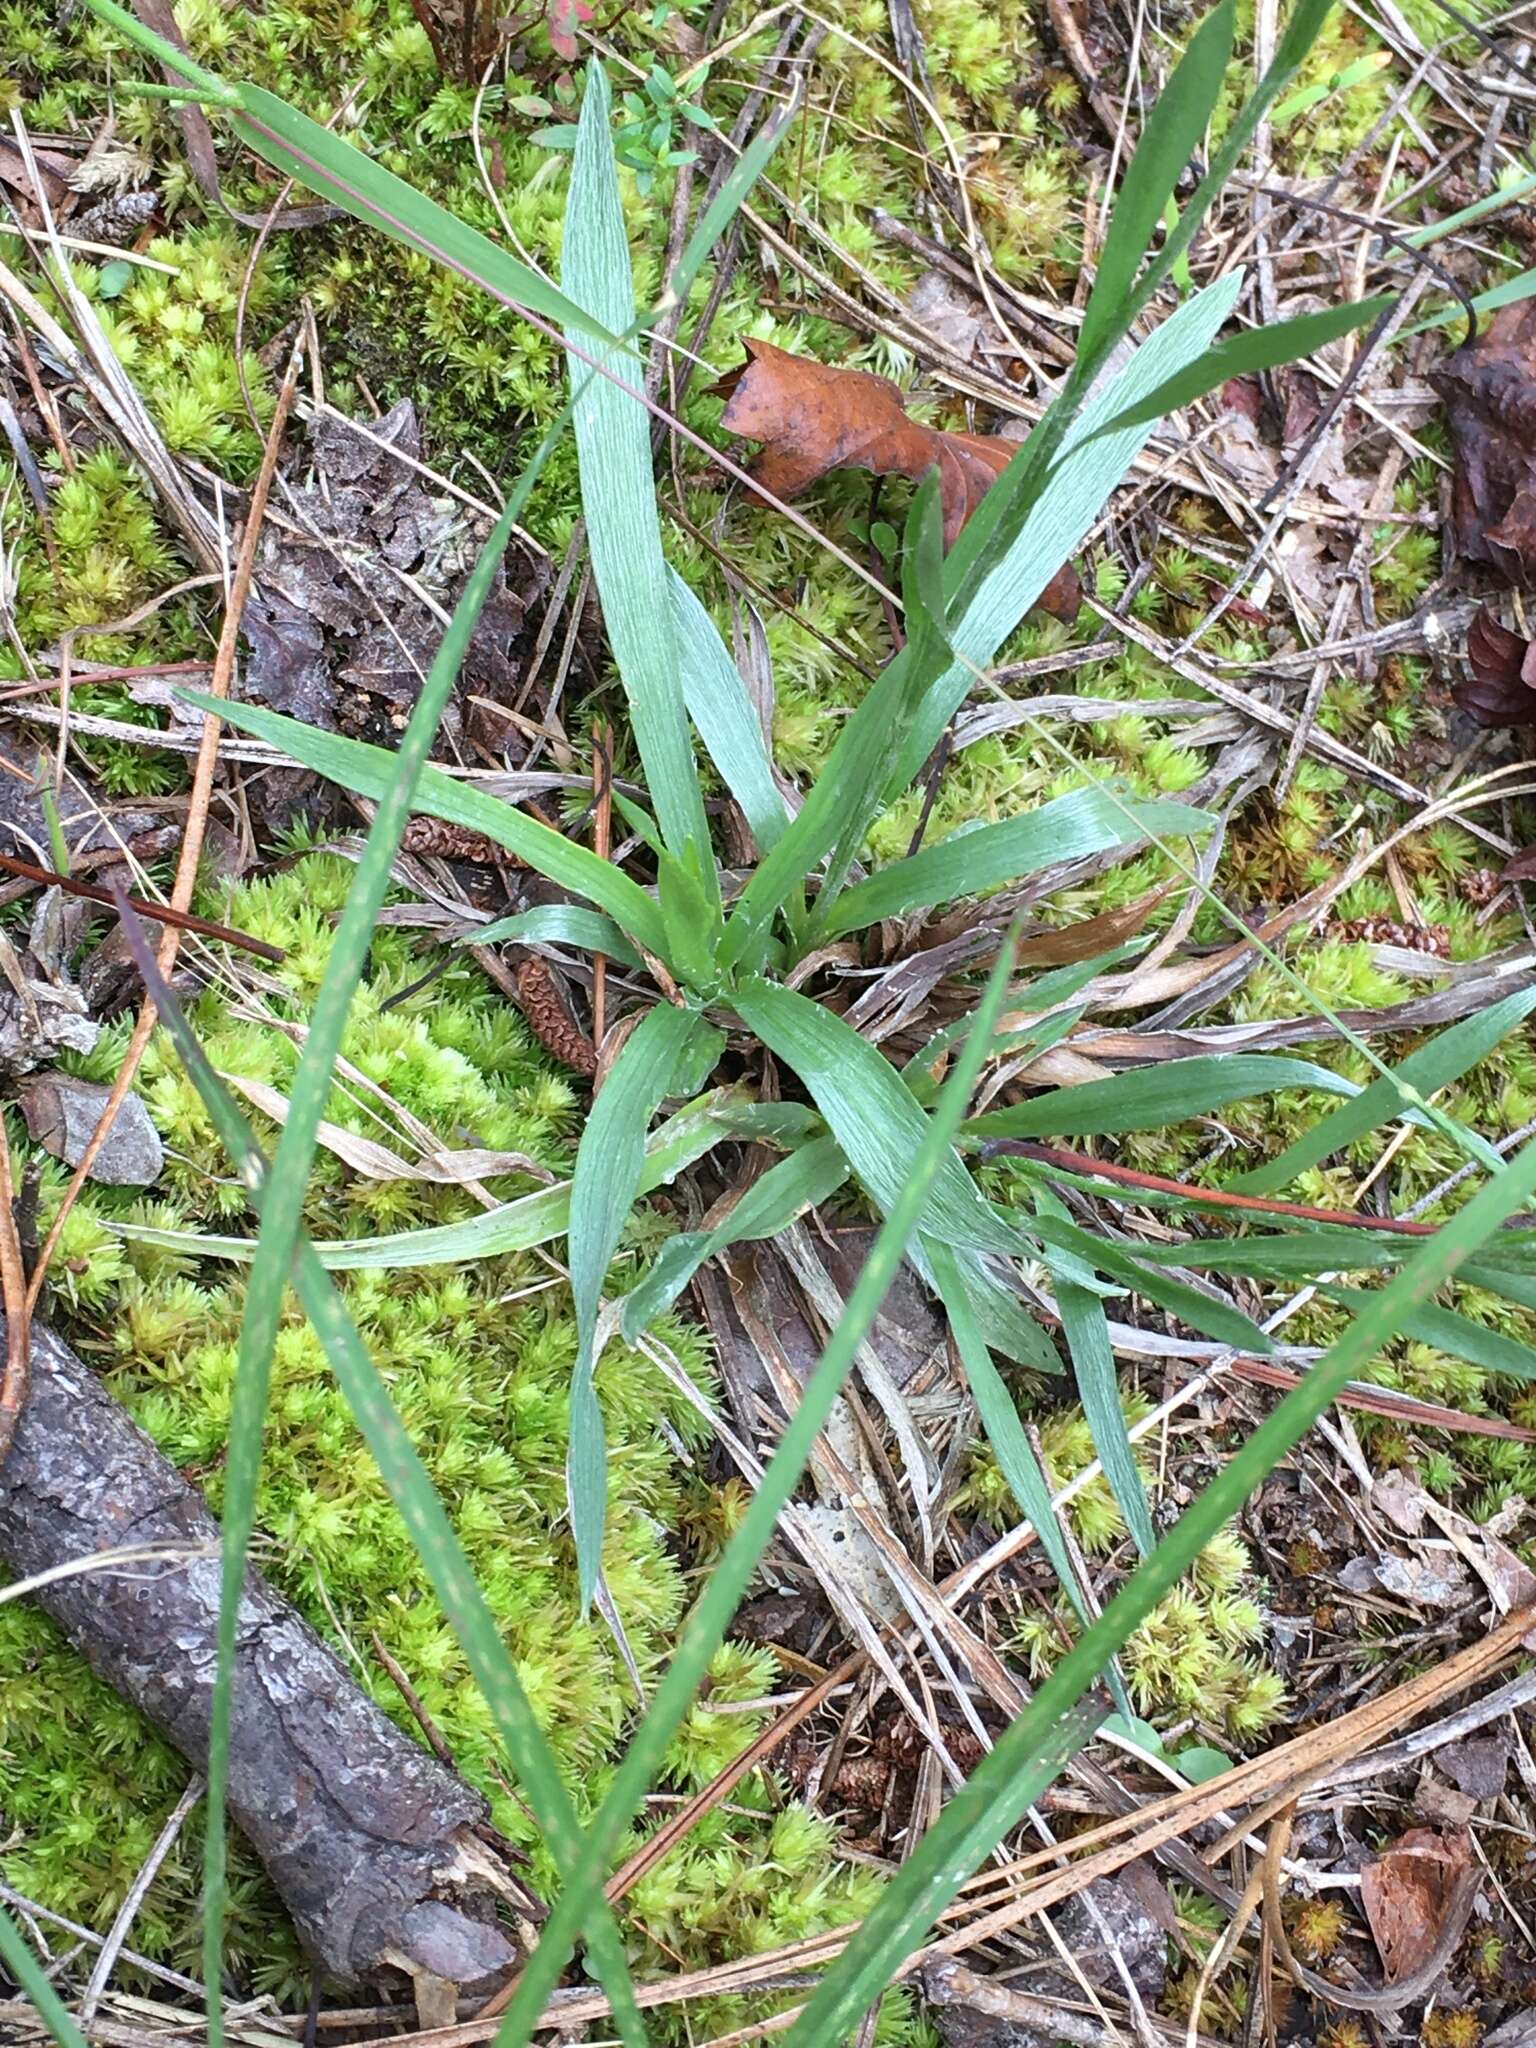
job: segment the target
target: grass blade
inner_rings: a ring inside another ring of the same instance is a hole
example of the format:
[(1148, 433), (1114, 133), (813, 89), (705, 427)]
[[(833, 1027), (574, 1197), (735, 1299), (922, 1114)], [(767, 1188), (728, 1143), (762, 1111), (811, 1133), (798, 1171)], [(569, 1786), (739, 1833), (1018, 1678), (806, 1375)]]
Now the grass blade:
[[(685, 708), (673, 613), (663, 596), (668, 581), (655, 498), (648, 413), (639, 399), (606, 376), (589, 378), (586, 360), (570, 358), (572, 390), (582, 389), (574, 419), (589, 549), (611, 651), (622, 682), (652, 803), (667, 846), (681, 856), (691, 841), (703, 852), (710, 841)], [(576, 332), (596, 326), (618, 335), (633, 327), (635, 314), (630, 258), (609, 123), (610, 93), (601, 63), (590, 64), (577, 135), (563, 241), (562, 277), (572, 300), (586, 312)], [(593, 361), (633, 382), (634, 368), (616, 344), (589, 350)]]
[[(421, 773), (413, 808), (481, 833), (543, 875), (604, 910), (648, 952), (666, 959), (666, 930), (655, 899), (607, 861), (507, 803), (428, 765)], [(186, 701), (273, 745), (291, 759), (318, 772), (356, 795), (379, 800), (389, 785), (397, 756), (391, 751), (320, 730), (260, 706), (213, 698), (189, 689), (180, 693)]]
[[(1428, 1304), (1401, 1319), (1400, 1334), (1411, 1341), (1424, 1344), (1482, 1370), (1526, 1382), (1536, 1380), (1536, 1349), (1491, 1329), (1466, 1316), (1436, 1304)], [(1319, 1290), (1329, 1298), (1356, 1309), (1365, 1308), (1373, 1298), (1368, 1291), (1331, 1286)]]
[(768, 1169), (748, 1187), (721, 1222), (708, 1231), (685, 1231), (667, 1240), (637, 1287), (626, 1297), (622, 1325), (626, 1339), (631, 1342), (676, 1300), (705, 1261), (737, 1243), (775, 1237), (808, 1208), (827, 1200), (847, 1180), (849, 1168), (833, 1139), (814, 1139)]
[[(1428, 1107), (1427, 1097), (1460, 1077), (1495, 1048), (1504, 1037), (1536, 1009), (1535, 987), (1518, 991), (1487, 1009), (1443, 1030), (1402, 1062), (1393, 1076), (1378, 1078), (1349, 1102), (1338, 1107), (1271, 1162), (1238, 1177), (1230, 1184), (1239, 1192), (1267, 1194), (1389, 1120)], [(1500, 1163), (1496, 1151), (1474, 1132), (1464, 1131), (1462, 1136), (1470, 1155), (1495, 1170)]]
[[(323, 1241), (316, 1245), (316, 1256), (326, 1270), (400, 1270), (454, 1263), (527, 1250), (565, 1235), (569, 1225), (570, 1183), (566, 1180), (456, 1223), (354, 1240)], [(648, 1140), (638, 1196), (674, 1181), (678, 1174), (728, 1137), (747, 1136), (778, 1142), (778, 1134), (763, 1127), (752, 1112), (759, 1108), (736, 1089), (713, 1090), (662, 1123)], [(216, 1256), (242, 1264), (251, 1258), (254, 1240), (123, 1222), (115, 1227), (128, 1240), (203, 1257)], [(770, 1105), (783, 1111), (796, 1105)]]
[[(1112, 1345), (1102, 1299), (1073, 1279), (1072, 1263), (1047, 1248), (1047, 1258), (1083, 1410), (1107, 1481), (1140, 1555), (1150, 1555), (1156, 1541), (1142, 1477), (1134, 1457), (1121, 1404)], [(1056, 1198), (1043, 1189), (1036, 1198), (1042, 1212), (1066, 1220), (1066, 1210)]]
[(1094, 1235), (1060, 1216), (1036, 1215), (1032, 1227), (1048, 1247), (1071, 1256), (1092, 1272), (1103, 1274), (1117, 1285), (1158, 1304), (1189, 1326), (1223, 1343), (1267, 1355), (1273, 1348), (1273, 1341), (1257, 1324), (1231, 1306), (1181, 1282), (1171, 1279), (1138, 1253), (1134, 1256), (1107, 1237)]
[[(929, 1119), (884, 1056), (832, 1011), (793, 990), (752, 979), (737, 987), (732, 1000), (745, 1023), (803, 1082), (857, 1176), (881, 1211), (888, 1214), (905, 1185), (910, 1162), (923, 1140)], [(922, 1222), (923, 1235), (970, 1250), (1016, 1255), (1020, 1247), (1019, 1233), (992, 1212), (957, 1153), (949, 1153), (935, 1176), (932, 1203)]]
[[(956, 1256), (949, 1246), (930, 1247), (933, 1275), (960, 1356), (986, 1439), (1021, 1510), (1031, 1525), (1081, 1623), (1092, 1619), (1083, 1602), (1074, 1564), (1053, 1505), (1048, 1478), (1020, 1419), (1015, 1403), (994, 1363), (985, 1335), (976, 1317)], [(1130, 1703), (1116, 1697), (1122, 1712), (1130, 1713)]]
[(769, 164), (780, 142), (801, 112), (801, 81), (797, 76), (788, 99), (777, 118), (765, 124), (741, 154), (693, 230), (667, 290), (657, 309), (659, 313), (684, 300), (707, 257)]
[(469, 947), (505, 942), (539, 941), (563, 945), (586, 952), (599, 953), (636, 970), (643, 968), (642, 958), (610, 918), (578, 905), (539, 905), (474, 929), (458, 942)]
[(1010, 883), (1059, 861), (1079, 858), (1135, 842), (1148, 833), (1194, 835), (1214, 828), (1213, 815), (1174, 802), (1115, 800), (1091, 785), (1049, 802), (1031, 812), (958, 832), (882, 869), (845, 889), (813, 924), (817, 935), (836, 936), (909, 911), (970, 896)]
[(941, 619), (931, 607), (943, 597), (936, 585), (942, 537), (937, 481), (931, 473), (919, 488), (908, 514), (903, 568), (909, 638), (902, 652), (884, 669), (843, 730), (795, 819), (759, 864), (729, 919), (722, 965), (728, 968), (761, 962), (771, 921), (824, 859), (830, 864), (823, 892), (826, 896), (861, 846), (870, 822), (880, 809), (903, 738), (925, 692), (950, 659)]
[(646, 1133), (655, 1110), (670, 1090), (693, 1039), (702, 1039), (707, 1029), (697, 1014), (663, 1003), (651, 1008), (625, 1042), (596, 1097), (582, 1133), (571, 1183), (568, 1232), (570, 1277), (578, 1332), (578, 1353), (571, 1386), (567, 1479), (583, 1609), (590, 1605), (600, 1572), (606, 1507), (606, 1455), (602, 1415), (593, 1384), (596, 1326), (604, 1281), (638, 1191), (644, 1166)]
[(1039, 1791), (1036, 1767), (1057, 1752), (1058, 1734), (1097, 1674), (1347, 1384), (1368, 1374), (1371, 1361), (1400, 1329), (1404, 1318), (1423, 1306), (1536, 1190), (1536, 1142), (1498, 1172), (1378, 1296), (1228, 1462), (1045, 1681), (924, 1836), (791, 2029), (787, 2048), (816, 2048), (844, 2037), (858, 2015), (895, 1976), (905, 1958), (967, 1876), (1006, 1836)]
[(226, 108), (234, 133), (267, 163), (397, 242), (421, 251), (515, 309), (525, 309), (603, 342), (614, 338), (603, 326), (541, 275), (333, 133), (259, 87), (219, 79), (144, 26), (114, 0), (86, 0), (92, 11), (120, 34)]
[(415, 788), (510, 536), (548, 454), (568, 423), (561, 417), (524, 470), (467, 580), (403, 733), (391, 778), (381, 796), (334, 939), (290, 1092), (290, 1104), (266, 1186), (260, 1226), (243, 1307), (229, 1422), (221, 1559), (221, 1587), (208, 1745), (203, 1941), (212, 2048), (224, 2038), (220, 1997), (227, 1864), (226, 1806), (237, 1617), (255, 1516), (272, 1359), (317, 1142), (353, 997), (366, 965), (377, 918), (390, 885), (392, 866), (412, 810)]
[(718, 774), (746, 817), (760, 852), (767, 854), (784, 834), (790, 817), (774, 775), (758, 717), (748, 698), (742, 678), (703, 604), (675, 571), (669, 571), (674, 621), (682, 667), (682, 684), (688, 711)]
[[(291, 1269), (294, 1285), (492, 1715), (528, 1802), (562, 1871), (574, 1864), (582, 1839), (578, 1819), (514, 1665), (450, 1521), (339, 1294), (301, 1231)], [(158, 967), (142, 928), (124, 899), (119, 898), (119, 914), (130, 951), (181, 1059), (259, 1214), (266, 1195), (268, 1165), (232, 1097), (212, 1068)], [(645, 2048), (645, 2037), (616, 1924), (600, 1891), (583, 1902), (595, 1967), (614, 2005), (616, 2021), (627, 2048)], [(216, 2028), (216, 2000), (210, 1988), (209, 2038)]]
[(1308, 357), (1320, 348), (1371, 323), (1391, 310), (1397, 301), (1391, 294), (1355, 301), (1266, 326), (1245, 330), (1220, 342), (1099, 428), (1101, 434), (1154, 421), (1220, 387), (1231, 378), (1263, 372)]
[(1222, 0), (1196, 28), (1186, 51), (1144, 121), (1136, 150), (1123, 176), (1097, 264), (1094, 285), (1084, 313), (1078, 340), (1079, 355), (1090, 359), (1115, 342), (1129, 324), (1123, 312), (1144, 257), (1156, 239), (1180, 175), (1203, 138), (1231, 63), (1236, 21), (1236, 0)]
[(48, 1974), (38, 1962), (20, 1930), (4, 1906), (0, 1904), (0, 1962), (30, 2001), (59, 2048), (87, 2048), (85, 2037), (59, 1996)]
[(1219, 1054), (1132, 1069), (1106, 1080), (1055, 1089), (1019, 1104), (975, 1118), (965, 1127), (971, 1136), (1016, 1137), (1108, 1135), (1156, 1128), (1212, 1113), (1227, 1104), (1290, 1088), (1309, 1088), (1352, 1097), (1360, 1092), (1355, 1084), (1314, 1063), (1279, 1056)]
[(1031, 473), (1029, 452), (1046, 423), (1037, 426), (1022, 452), (987, 493), (943, 565), (950, 629), (958, 657), (925, 690), (886, 793), (893, 801), (919, 772), (974, 684), (976, 671), (989, 665), (1056, 572), (1090, 530), (1107, 498), (1144, 446), (1151, 430), (1147, 425), (1099, 435), (1101, 425), (1205, 350), (1236, 304), (1244, 279), (1235, 272), (1192, 295), (1138, 347), (1123, 370), (1085, 404), (1053, 462), (1036, 456), (1039, 475)]
[(526, 2048), (546, 1996), (566, 1962), (580, 1924), (583, 1897), (602, 1883), (617, 1845), (637, 1810), (674, 1734), (800, 1479), (814, 1446), (898, 1269), (920, 1215), (929, 1207), (934, 1184), (953, 1156), (953, 1137), (981, 1067), (1006, 994), (1012, 947), (1005, 947), (990, 980), (977, 1020), (923, 1134), (840, 1318), (733, 1536), (684, 1624), (678, 1646), (588, 1831), (584, 1855), (553, 1908), (496, 2039), (496, 2048)]

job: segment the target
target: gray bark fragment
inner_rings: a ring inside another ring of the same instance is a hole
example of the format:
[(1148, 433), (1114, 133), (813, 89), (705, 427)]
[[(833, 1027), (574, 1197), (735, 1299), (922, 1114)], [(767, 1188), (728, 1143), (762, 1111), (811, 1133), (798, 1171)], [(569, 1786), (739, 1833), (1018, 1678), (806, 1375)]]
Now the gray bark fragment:
[[(374, 1981), (393, 1964), (442, 1976), (445, 1964), (465, 1970), (464, 1990), (486, 1988), (507, 1970), (517, 1953), (491, 1915), (495, 1869), (473, 1830), (487, 1810), (483, 1799), (408, 1737), (362, 1692), (331, 1649), (254, 1571), (240, 1606), (228, 1794), (229, 1813), (255, 1847), (312, 1955), (327, 1976), (344, 1985)], [(124, 1546), (160, 1545), (217, 1550), (219, 1528), (203, 1501), (60, 1339), (41, 1325), (33, 1329), (29, 1390), (9, 1456), (0, 1467), (0, 1565), (19, 1578)], [(206, 1770), (219, 1596), (219, 1562), (215, 1554), (90, 1572), (53, 1582), (36, 1596), (102, 1678), (138, 1706), (198, 1770)]]

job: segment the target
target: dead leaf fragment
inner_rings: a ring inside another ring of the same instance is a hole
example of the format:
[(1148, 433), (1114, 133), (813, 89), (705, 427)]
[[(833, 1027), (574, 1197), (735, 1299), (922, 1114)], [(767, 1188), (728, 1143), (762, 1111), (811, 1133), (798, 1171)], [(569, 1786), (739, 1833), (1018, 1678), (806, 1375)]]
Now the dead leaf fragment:
[(1469, 626), (1467, 644), (1468, 679), (1459, 679), (1452, 690), (1457, 706), (1479, 724), (1489, 727), (1509, 727), (1536, 723), (1536, 646), (1500, 623), (1488, 607), (1481, 608)]
[(1454, 353), (1432, 379), (1445, 401), (1456, 457), (1451, 526), (1455, 549), (1465, 560), (1492, 564), (1513, 582), (1527, 582), (1536, 572), (1536, 305), (1529, 301), (1501, 308), (1477, 336)]
[[(876, 475), (901, 475), (916, 481), (938, 468), (945, 544), (951, 546), (980, 500), (1017, 451), (1018, 443), (1006, 438), (940, 430), (916, 421), (906, 412), (898, 386), (883, 377), (798, 356), (755, 338), (745, 339), (749, 362), (724, 377), (714, 389), (729, 399), (721, 423), (729, 432), (763, 443), (750, 471), (755, 481), (776, 497), (791, 500), (834, 469), (859, 468)], [(1068, 620), (1077, 614), (1077, 577), (1069, 566), (1058, 573), (1040, 600), (1040, 607)]]
[(1389, 1986), (1412, 1976), (1428, 1963), (1454, 1906), (1461, 1882), (1471, 1868), (1470, 1839), (1464, 1831), (1442, 1834), (1427, 1828), (1410, 1829), (1393, 1847), (1365, 1867), (1361, 1874), (1361, 1902), (1382, 1959), (1385, 1980)]

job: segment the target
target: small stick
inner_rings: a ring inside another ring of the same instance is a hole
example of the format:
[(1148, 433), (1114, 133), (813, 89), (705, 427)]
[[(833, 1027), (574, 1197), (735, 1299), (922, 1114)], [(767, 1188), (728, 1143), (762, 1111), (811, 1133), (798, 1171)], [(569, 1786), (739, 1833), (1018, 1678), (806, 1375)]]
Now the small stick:
[[(212, 696), (227, 697), (234, 669), (240, 622), (253, 579), (256, 554), (266, 506), (298, 380), (303, 354), (302, 331), (289, 356), (250, 503), (209, 683)], [(27, 1312), (34, 1312), (67, 1220), (124, 1100), (155, 1029), (158, 1013), (152, 997), (146, 994), (119, 1072), (101, 1116), (73, 1174), (33, 1272), (27, 1296)], [(171, 908), (185, 913), (191, 900), (206, 830), (221, 727), (219, 719), (209, 714), (205, 719), (195, 763), (185, 831), (171, 893)], [(160, 973), (168, 978), (179, 951), (181, 933), (173, 924), (163, 931), (158, 958)]]
[[(593, 832), (594, 850), (601, 859), (608, 861), (611, 849), (612, 771), (611, 737), (605, 723), (597, 723), (593, 729), (593, 781), (595, 806)], [(601, 1046), (605, 1030), (606, 956), (598, 952), (592, 956), (592, 1037), (594, 1045)]]
[(1376, 1216), (1356, 1211), (1342, 1211), (1206, 1188), (1141, 1171), (1072, 1151), (1013, 1139), (986, 1140), (979, 1155), (988, 1159), (1002, 1155), (1020, 1156), (1076, 1174), (1107, 1179), (1129, 1187), (1165, 1193), (1217, 1207), (1281, 1215), (1314, 1222), (1419, 1236), (1434, 1236), (1438, 1226), (1390, 1216)]
[(4, 1462), (11, 1445), (27, 1391), (30, 1350), (30, 1307), (27, 1297), (27, 1279), (15, 1209), (15, 1194), (8, 1138), (3, 1115), (0, 1115), (0, 1295), (6, 1316), (6, 1346), (4, 1367), (0, 1369), (0, 1466)]
[[(213, 920), (132, 895), (126, 899), (137, 913), (162, 925), (231, 944), (278, 965), (286, 957), (282, 949)], [(63, 893), (112, 908), (117, 900), (111, 890), (9, 855), (0, 854), (0, 869), (41, 885), (60, 889)]]

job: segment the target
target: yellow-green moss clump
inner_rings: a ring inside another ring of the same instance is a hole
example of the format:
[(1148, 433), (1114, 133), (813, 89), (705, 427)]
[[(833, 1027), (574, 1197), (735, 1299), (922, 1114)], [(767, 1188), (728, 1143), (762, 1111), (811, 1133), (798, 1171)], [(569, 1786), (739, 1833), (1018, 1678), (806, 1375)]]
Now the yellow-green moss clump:
[[(611, 1634), (580, 1617), (565, 1506), (567, 1395), (576, 1337), (565, 1284), (549, 1263), (530, 1254), (433, 1269), (343, 1275), (344, 1294), (453, 1521), (581, 1810), (600, 1800), (637, 1702)], [(492, 1723), (310, 1328), (293, 1309), (276, 1347), (258, 1520), (261, 1567), (344, 1654), (364, 1687), (410, 1725), (372, 1643), (375, 1635), (408, 1675), (464, 1773), (489, 1796), (496, 1826), (529, 1851), (536, 1886), (555, 1876), (522, 1806), (508, 1788)], [(157, 1039), (145, 1063), (143, 1093), (167, 1147), (167, 1174), (149, 1201), (91, 1189), (63, 1245), (55, 1319), (138, 1421), (218, 1506), (243, 1293), (239, 1268), (117, 1236), (116, 1220), (246, 1233), (245, 1200), (172, 1051)], [(84, 1664), (40, 1614), (19, 1602), (0, 1605), (0, 1813), (8, 1882), (39, 1903), (95, 1928), (106, 1927), (186, 1778), (186, 1767)], [(500, 998), (467, 971), (389, 1008), (419, 969), (405, 934), (384, 928), (349, 1028), (331, 1121), (409, 1152), (387, 1097), (429, 1127), (439, 1143), (516, 1150), (557, 1173), (570, 1165), (574, 1095)], [(798, 1939), (866, 1911), (880, 1881), (835, 1860), (832, 1829), (756, 1778), (637, 1889), (626, 1923), (637, 1968), (659, 1975)], [(609, 1586), (642, 1674), (665, 1659), (688, 1594), (686, 1470), (676, 1451), (702, 1443), (698, 1414), (644, 1355), (613, 1345), (597, 1374), (610, 1434)], [(288, 950), (259, 1002), (213, 987), (191, 1013), (216, 1068), (284, 1087), (352, 869), (318, 854), (218, 902), (230, 920)], [(761, 1714), (721, 1710), (774, 1692), (778, 1670), (768, 1653), (727, 1644), (716, 1656), (707, 1693), (675, 1737), (658, 1790), (690, 1791), (706, 1781), (762, 1727)], [(463, 1190), (363, 1180), (326, 1153), (317, 1165), (307, 1219), (319, 1235), (357, 1234), (469, 1216), (477, 1207)], [(227, 1957), (241, 1983), (303, 2001), (303, 1961), (259, 1870), (237, 1844)], [(201, 1837), (194, 1817), (135, 1921), (133, 1947), (154, 1960), (196, 1971)], [(663, 1334), (698, 1383), (712, 1383), (700, 1336), (675, 1322)], [(904, 2002), (893, 2001), (881, 2038), (914, 2042)], [(95, 1074), (116, 1069), (119, 1032), (82, 1065)], [(502, 1198), (537, 1185), (521, 1173), (491, 1182)], [(686, 2039), (682, 2020), (656, 2018), (657, 2040)], [(49, 1166), (42, 1209), (56, 1207), (62, 1175)]]

